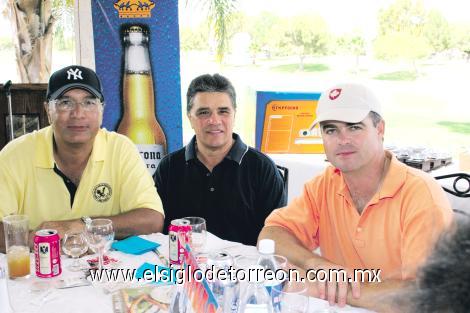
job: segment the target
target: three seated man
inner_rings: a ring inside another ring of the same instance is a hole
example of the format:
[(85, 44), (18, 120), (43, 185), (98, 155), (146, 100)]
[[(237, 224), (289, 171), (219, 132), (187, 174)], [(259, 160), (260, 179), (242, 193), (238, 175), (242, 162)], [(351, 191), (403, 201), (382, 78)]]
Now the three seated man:
[[(351, 278), (356, 269), (380, 269), (382, 282), (377, 284), (335, 280), (316, 283), (316, 296), (342, 306), (348, 303), (380, 310), (379, 295), (396, 291), (415, 279), (418, 267), (423, 264), (439, 234), (450, 225), (452, 218), (450, 205), (442, 189), (429, 174), (403, 165), (383, 147), (385, 128), (380, 102), (370, 89), (360, 84), (340, 84), (325, 90), (318, 102), (315, 124), (319, 124), (327, 157), (331, 165), (324, 172), (305, 183), (302, 194), (286, 206), (286, 192), (281, 175), (270, 158), (245, 144), (233, 130), (236, 111), (236, 92), (230, 81), (219, 74), (198, 76), (192, 81), (187, 92), (187, 116), (196, 135), (187, 146), (166, 156), (160, 163), (153, 182), (133, 143), (125, 137), (101, 128), (104, 100), (99, 79), (94, 71), (81, 66), (70, 66), (53, 73), (49, 82), (45, 107), (51, 125), (12, 141), (0, 153), (0, 218), (13, 213), (29, 215), (31, 231), (42, 228), (56, 228), (60, 235), (71, 229), (84, 229), (83, 219), (90, 217), (109, 217), (113, 222), (117, 238), (165, 231), (172, 219), (198, 215), (206, 219), (209, 231), (221, 238), (253, 245), (260, 239), (269, 238), (276, 241), (276, 253), (286, 256), (291, 263), (303, 269), (344, 269)], [(81, 80), (71, 80), (67, 74), (69, 70), (81, 71)], [(4, 251), (4, 228), (0, 226), (0, 250)], [(312, 251), (320, 249), (321, 257)]]

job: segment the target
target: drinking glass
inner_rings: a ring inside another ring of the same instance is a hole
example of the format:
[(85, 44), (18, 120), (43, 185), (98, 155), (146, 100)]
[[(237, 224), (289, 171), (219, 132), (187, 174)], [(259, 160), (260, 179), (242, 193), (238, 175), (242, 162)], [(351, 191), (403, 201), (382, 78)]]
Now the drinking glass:
[(80, 271), (82, 268), (79, 261), (79, 256), (87, 252), (88, 248), (88, 245), (85, 238), (83, 232), (79, 231), (67, 231), (64, 236), (62, 247), (64, 253), (72, 257), (74, 261), (66, 268), (72, 271)]
[(114, 232), (113, 228), (112, 221), (108, 219), (93, 219), (90, 223), (86, 224), (85, 229), (85, 237), (89, 247), (96, 253), (98, 253), (99, 261), (99, 265), (98, 269), (101, 270), (103, 267), (103, 256), (105, 252), (109, 249), (114, 239)]
[(5, 237), (6, 251), (9, 279), (27, 278), (30, 274), (30, 253), (28, 241), (29, 233), (29, 220), (27, 215), (10, 215), (3, 218), (4, 236)]
[(206, 222), (204, 218), (198, 217), (185, 217), (184, 219), (189, 221), (191, 228), (191, 233), (190, 240), (189, 244), (195, 255), (202, 253), (206, 242), (207, 231), (206, 230)]
[(288, 281), (288, 282), (273, 287), (273, 292), (275, 292), (279, 298), (280, 302), (279, 306), (275, 307), (275, 313), (304, 313), (308, 312), (308, 307), (309, 299), (307, 293), (307, 287), (305, 282), (295, 281)]

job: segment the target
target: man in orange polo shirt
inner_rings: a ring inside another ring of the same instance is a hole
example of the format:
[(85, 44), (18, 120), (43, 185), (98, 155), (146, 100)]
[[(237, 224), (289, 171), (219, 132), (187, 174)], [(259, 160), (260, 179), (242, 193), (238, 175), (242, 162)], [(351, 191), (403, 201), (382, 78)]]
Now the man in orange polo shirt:
[[(381, 116), (380, 103), (370, 89), (358, 84), (340, 84), (325, 91), (319, 99), (315, 124), (319, 123), (327, 157), (333, 166), (328, 167), (323, 173), (305, 184), (302, 194), (286, 207), (273, 211), (266, 221), (258, 239), (269, 238), (276, 240), (276, 253), (286, 256), (290, 262), (306, 270), (312, 269), (319, 275), (327, 274), (327, 282), (316, 281), (318, 296), (340, 306), (348, 304), (382, 310), (383, 296), (405, 285), (415, 278), (417, 267), (423, 263), (438, 235), (452, 221), (452, 213), (448, 199), (440, 187), (430, 175), (401, 163), (383, 147), (385, 124)], [(357, 269), (375, 270), (368, 278), (380, 283), (355, 281), (354, 276)], [(333, 273), (332, 269), (344, 269), (351, 281)], [(311, 252), (318, 247), (321, 252), (321, 257)]]

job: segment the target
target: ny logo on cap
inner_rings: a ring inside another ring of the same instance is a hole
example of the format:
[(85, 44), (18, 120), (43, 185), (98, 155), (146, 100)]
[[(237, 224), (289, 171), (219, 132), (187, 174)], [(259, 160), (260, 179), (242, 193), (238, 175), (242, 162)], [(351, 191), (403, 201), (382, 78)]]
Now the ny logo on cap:
[(338, 89), (334, 89), (330, 91), (329, 96), (330, 100), (334, 100), (340, 96), (342, 89), (340, 88), (336, 88)]
[(81, 70), (77, 68), (74, 71), (71, 67), (67, 72), (67, 79), (70, 80), (72, 75), (74, 80), (80, 79), (83, 79), (82, 75), (82, 71)]

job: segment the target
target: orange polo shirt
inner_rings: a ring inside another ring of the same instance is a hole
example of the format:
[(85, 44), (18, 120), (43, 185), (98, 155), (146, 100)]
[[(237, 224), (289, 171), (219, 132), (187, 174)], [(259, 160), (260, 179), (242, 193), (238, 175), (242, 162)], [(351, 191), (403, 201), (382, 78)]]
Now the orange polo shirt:
[(431, 176), (421, 171), (404, 165), (387, 151), (387, 157), (391, 158), (390, 166), (381, 188), (368, 203), (360, 215), (356, 209), (344, 180), (341, 172), (333, 167), (328, 167), (322, 175), (316, 177), (304, 185), (303, 193), (286, 207), (275, 210), (266, 220), (265, 226), (282, 226), (295, 235), (307, 249), (312, 250), (319, 246), (323, 257), (332, 262), (353, 269), (381, 269), (381, 278), (407, 279), (415, 277), (417, 267), (424, 262), (428, 253), (441, 231), (451, 223), (452, 215), (450, 204), (443, 190)]

